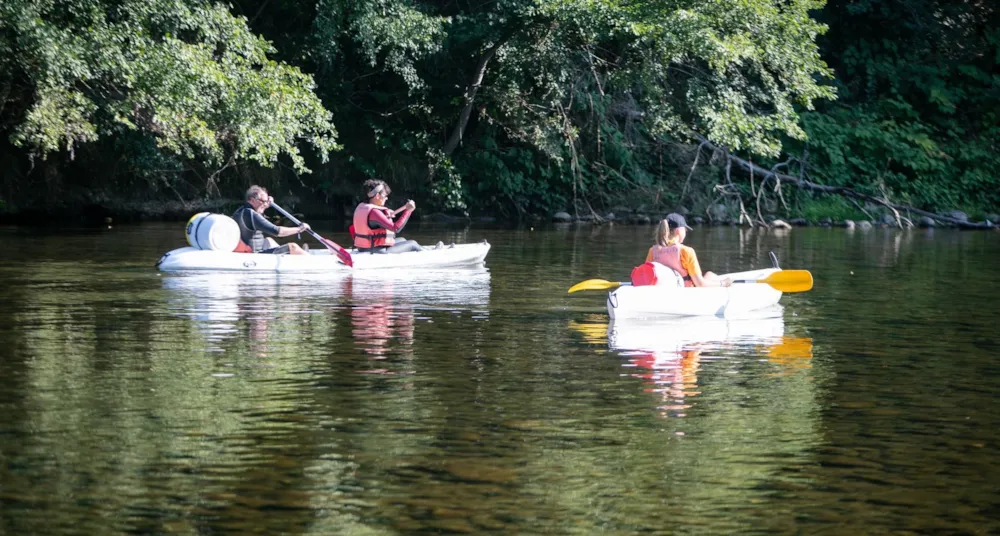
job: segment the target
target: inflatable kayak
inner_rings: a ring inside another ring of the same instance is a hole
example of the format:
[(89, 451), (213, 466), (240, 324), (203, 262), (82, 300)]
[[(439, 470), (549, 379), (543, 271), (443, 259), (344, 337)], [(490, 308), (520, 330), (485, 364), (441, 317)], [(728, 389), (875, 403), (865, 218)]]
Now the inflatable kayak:
[[(729, 287), (681, 287), (669, 285), (632, 286), (623, 285), (610, 292), (607, 299), (607, 309), (611, 319), (676, 317), (685, 316), (723, 316), (728, 317), (773, 306), (780, 300), (783, 293), (767, 283), (738, 282)], [(725, 274), (720, 277), (729, 277), (735, 281), (763, 280), (780, 269), (768, 269)]]
[[(170, 251), (160, 258), (155, 267), (162, 271), (196, 271), (201, 270), (255, 272), (338, 272), (349, 273), (352, 269), (344, 264), (327, 249), (313, 249), (306, 255), (281, 255), (210, 250), (187, 247)], [(483, 263), (491, 245), (485, 241), (479, 243), (462, 244), (436, 249), (427, 249), (423, 251), (394, 254), (374, 253), (349, 250), (353, 261), (353, 270), (396, 269), (421, 269), (477, 265)]]

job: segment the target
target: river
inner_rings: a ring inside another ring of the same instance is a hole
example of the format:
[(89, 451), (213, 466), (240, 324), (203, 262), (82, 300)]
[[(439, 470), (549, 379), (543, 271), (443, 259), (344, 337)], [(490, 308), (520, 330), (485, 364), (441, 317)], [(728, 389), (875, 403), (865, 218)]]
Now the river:
[[(1000, 234), (979, 231), (808, 228), (779, 231), (700, 227), (687, 235), (704, 267), (721, 273), (767, 267), (773, 250), (785, 268), (809, 269), (816, 280), (813, 291), (784, 295), (777, 317), (754, 320), (608, 325), (603, 292), (565, 293), (572, 284), (593, 277), (622, 281), (643, 257), (654, 228), (629, 226), (466, 229), (426, 226), (404, 234), (425, 244), (487, 240), (493, 245), (485, 268), (432, 272), (418, 278), (383, 275), (331, 276), (158, 273), (152, 266), (162, 253), (184, 243), (182, 223), (150, 223), (89, 229), (2, 227), (0, 349), (0, 534), (244, 533), (323, 534), (480, 533), (533, 534), (738, 533), (983, 533), (999, 531), (1000, 407), (995, 401), (999, 372), (994, 328), (1000, 292), (992, 277), (1000, 251)], [(318, 230), (344, 243), (343, 232)]]

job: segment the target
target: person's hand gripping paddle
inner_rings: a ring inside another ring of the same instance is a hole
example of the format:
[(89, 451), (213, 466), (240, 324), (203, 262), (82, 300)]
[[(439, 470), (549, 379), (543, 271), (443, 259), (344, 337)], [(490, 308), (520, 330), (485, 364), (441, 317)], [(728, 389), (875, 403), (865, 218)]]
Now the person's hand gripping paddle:
[[(344, 248), (332, 241), (324, 238), (310, 228), (307, 232), (338, 256), (341, 262), (350, 267), (353, 267), (353, 262), (350, 254)], [(272, 201), (269, 205), (274, 209), (297, 226), (301, 226), (303, 224), (289, 213)]]

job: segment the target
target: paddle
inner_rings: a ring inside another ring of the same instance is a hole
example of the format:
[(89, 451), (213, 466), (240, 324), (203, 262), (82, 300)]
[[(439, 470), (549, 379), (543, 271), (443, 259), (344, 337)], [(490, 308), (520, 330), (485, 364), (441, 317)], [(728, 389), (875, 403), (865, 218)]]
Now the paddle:
[[(324, 238), (311, 229), (308, 229), (307, 232), (337, 255), (342, 262), (348, 266), (353, 268), (353, 262), (350, 254), (343, 248), (334, 242)], [(303, 224), (293, 216), (273, 202), (269, 205), (290, 221), (295, 225), (300, 226)]]
[[(773, 273), (764, 279), (744, 280), (734, 280), (733, 283), (761, 283), (768, 284), (777, 290), (787, 293), (803, 292), (811, 289), (813, 285), (813, 279), (809, 270), (783, 270)], [(581, 282), (571, 287), (568, 292), (572, 293), (583, 290), (606, 290), (632, 284), (628, 282), (613, 282), (601, 279), (590, 279)]]

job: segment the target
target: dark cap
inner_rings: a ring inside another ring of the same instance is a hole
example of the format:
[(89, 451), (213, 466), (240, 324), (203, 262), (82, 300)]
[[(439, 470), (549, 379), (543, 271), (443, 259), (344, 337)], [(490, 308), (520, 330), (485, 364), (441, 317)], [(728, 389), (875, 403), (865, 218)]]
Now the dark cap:
[(693, 229), (686, 224), (685, 218), (681, 215), (677, 213), (669, 213), (665, 218), (668, 223), (668, 227), (671, 229), (679, 228), (684, 227), (682, 228)]

